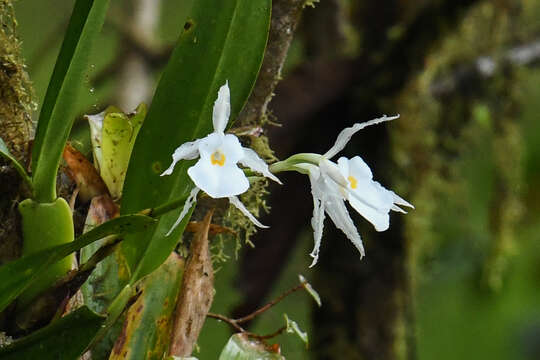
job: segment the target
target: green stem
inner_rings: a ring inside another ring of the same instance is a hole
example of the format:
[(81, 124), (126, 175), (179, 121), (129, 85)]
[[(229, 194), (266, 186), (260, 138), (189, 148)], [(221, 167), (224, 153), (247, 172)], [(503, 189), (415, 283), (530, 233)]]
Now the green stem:
[[(62, 198), (58, 198), (54, 202), (48, 203), (40, 203), (31, 199), (26, 199), (19, 204), (19, 211), (21, 215), (22, 221), (23, 247), (22, 252), (23, 256), (54, 246), (72, 242), (74, 239), (74, 230), (72, 213), (70, 208), (66, 201)], [(51, 266), (47, 269), (47, 274), (40, 283), (36, 283), (22, 293), (19, 299), (19, 306), (24, 306), (30, 302), (33, 298), (54, 283), (71, 270), (74, 255), (69, 255), (62, 260)]]
[(298, 171), (304, 173), (306, 171), (294, 165), (303, 164), (310, 164), (318, 166), (319, 163), (322, 158), (322, 155), (311, 153), (300, 153), (292, 156), (285, 160), (277, 162), (269, 166), (269, 170), (273, 173), (277, 173), (285, 171)]
[(170, 202), (160, 205), (154, 208), (146, 209), (140, 212), (140, 214), (149, 216), (155, 218), (156, 218), (162, 215), (179, 207), (185, 203), (189, 195), (185, 195), (181, 197)]

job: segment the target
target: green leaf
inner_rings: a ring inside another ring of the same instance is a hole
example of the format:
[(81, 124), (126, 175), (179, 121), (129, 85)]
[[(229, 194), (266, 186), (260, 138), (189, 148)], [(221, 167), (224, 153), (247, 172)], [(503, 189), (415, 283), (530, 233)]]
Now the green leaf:
[[(158, 176), (169, 166), (174, 148), (188, 141), (203, 137), (212, 132), (212, 109), (219, 87), (228, 80), (231, 91), (231, 119), (235, 118), (246, 101), (256, 79), (262, 60), (268, 34), (270, 19), (271, 0), (230, 0), (226, 1), (196, 0), (187, 22), (159, 83), (144, 123), (137, 138), (127, 173), (121, 210), (125, 214), (167, 203), (176, 198), (187, 195), (194, 186), (187, 175), (187, 169), (194, 161), (186, 161), (178, 165), (172, 176), (162, 177)], [(143, 234), (128, 237), (122, 247), (134, 275), (133, 282), (157, 268), (168, 256), (177, 243), (190, 216), (169, 236), (165, 237), (182, 209), (178, 209), (160, 218), (159, 223)]]
[(4, 141), (0, 137), (0, 155), (4, 157), (4, 158), (12, 163), (14, 167), (26, 183), (31, 187), (32, 187), (32, 183), (30, 178), (24, 168), (11, 153), (7, 147)]
[(102, 27), (108, 5), (108, 0), (77, 0), (64, 39), (42, 106), (32, 152), (32, 169), (35, 199), (41, 202), (51, 202), (56, 199), (56, 175), (63, 150), (76, 115), (76, 110), (75, 106), (83, 83), (91, 49)]
[(146, 216), (140, 215), (129, 215), (116, 218), (101, 225), (82, 235), (73, 242), (56, 246), (28, 255), (4, 265), (0, 267), (0, 312), (8, 305), (25, 289), (31, 284), (47, 274), (45, 270), (55, 263), (61, 260), (70, 254), (95, 241), (112, 234), (124, 234), (133, 233), (144, 230), (152, 224), (155, 220)]
[(96, 115), (87, 115), (90, 126), (92, 145), (96, 166), (109, 191), (113, 198), (117, 199), (121, 197), (123, 185), (132, 149), (136, 138), (147, 112), (147, 108), (145, 104), (140, 104), (134, 112), (129, 114), (125, 114), (115, 107), (110, 107), (101, 113)]
[(308, 345), (308, 336), (307, 332), (304, 332), (301, 330), (296, 322), (288, 318), (287, 314), (283, 314), (286, 322), (286, 332), (288, 333), (295, 334), (306, 344), (306, 348)]
[(128, 311), (123, 327), (122, 336), (118, 338), (108, 360), (125, 359), (140, 359), (143, 353), (146, 360), (163, 360), (163, 354), (167, 353), (170, 340), (172, 324), (174, 317), (172, 316), (181, 284), (184, 261), (174, 252), (159, 268), (148, 276), (141, 280), (142, 293)]
[(76, 360), (85, 350), (92, 339), (101, 327), (105, 319), (90, 310), (86, 307), (82, 307), (39, 330), (9, 345), (4, 348), (0, 349), (0, 358), (4, 360), (33, 360), (37, 359), (44, 360)]
[(299, 274), (298, 276), (301, 283), (305, 283), (304, 286), (305, 289), (314, 300), (320, 308), (322, 304), (320, 296), (316, 290), (307, 281), (303, 275)]
[(278, 353), (270, 352), (262, 342), (250, 339), (243, 334), (236, 334), (231, 337), (220, 355), (219, 360), (251, 360), (255, 359), (262, 360), (285, 360), (285, 358)]

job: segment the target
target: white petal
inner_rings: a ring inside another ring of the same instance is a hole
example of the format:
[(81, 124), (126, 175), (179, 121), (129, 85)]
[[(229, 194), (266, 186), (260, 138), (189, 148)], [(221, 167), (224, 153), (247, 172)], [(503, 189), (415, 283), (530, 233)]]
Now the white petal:
[(173, 160), (169, 168), (164, 171), (160, 176), (168, 175), (172, 174), (172, 173), (177, 162), (181, 160), (189, 160), (197, 158), (199, 155), (198, 144), (200, 140), (195, 140), (194, 142), (188, 142), (183, 144), (175, 150), (172, 156)]
[(352, 175), (358, 178), (367, 178), (372, 179), (373, 176), (370, 168), (364, 161), (360, 156), (356, 156), (348, 160), (350, 172)]
[(334, 163), (326, 159), (324, 159), (319, 162), (319, 168), (322, 174), (332, 179), (335, 183), (340, 185), (345, 188), (349, 187), (348, 186), (348, 182), (346, 178), (342, 174), (339, 167)]
[(314, 232), (314, 247), (310, 255), (314, 259), (309, 267), (313, 267), (317, 263), (318, 259), (320, 246), (323, 233), (325, 214), (324, 201), (318, 198), (318, 191), (316, 191), (316, 179), (310, 176), (312, 186), (313, 204), (314, 202), (313, 215), (311, 220), (311, 224)]
[(392, 210), (396, 212), (401, 212), (399, 213), (407, 214), (407, 211), (403, 210), (403, 209), (396, 205), (393, 205), (391, 209)]
[(357, 185), (356, 189), (349, 189), (349, 201), (353, 198), (374, 209), (388, 212), (393, 204), (393, 198), (392, 193), (383, 187), (377, 182), (370, 180), (364, 180), (366, 179), (357, 181)]
[(229, 134), (225, 134), (212, 133), (204, 138), (199, 140), (199, 151), (201, 158), (209, 160), (213, 154), (217, 152), (225, 155), (225, 165), (235, 165), (240, 159), (244, 157), (244, 149), (235, 135)]
[(406, 206), (414, 209), (415, 207), (411, 204), (396, 194), (392, 191), (390, 191), (393, 197), (393, 202), (398, 205)]
[(377, 124), (383, 122), (393, 120), (399, 118), (399, 115), (390, 117), (384, 115), (383, 117), (367, 121), (368, 122), (358, 123), (354, 124), (352, 127), (346, 128), (340, 132), (335, 143), (329, 151), (322, 156), (326, 157), (326, 158), (330, 159), (342, 150), (346, 145), (354, 134), (360, 130), (368, 126)]
[(228, 80), (223, 86), (221, 86), (218, 92), (218, 96), (214, 104), (213, 111), (213, 121), (214, 131), (218, 133), (223, 133), (227, 125), (230, 114), (230, 92), (228, 84)]
[(200, 189), (204, 191), (213, 198), (222, 198), (240, 194), (246, 191), (249, 187), (249, 182), (243, 171), (235, 165), (230, 165), (220, 166), (211, 163), (209, 159), (201, 159), (196, 164), (188, 169), (188, 174), (192, 180)]
[(341, 230), (359, 251), (362, 259), (365, 254), (361, 238), (350, 216), (343, 200), (334, 196), (325, 202), (325, 209), (329, 216), (332, 220), (337, 228)]
[(268, 228), (268, 226), (266, 226), (259, 222), (247, 209), (239, 199), (235, 196), (230, 196), (229, 199), (231, 204), (233, 205), (241, 211), (252, 223), (261, 228)]
[(240, 142), (236, 136), (232, 134), (226, 134), (223, 139), (223, 143), (221, 149), (226, 156), (226, 162), (235, 164), (245, 157), (245, 149), (241, 146)]
[(210, 159), (211, 155), (217, 151), (217, 150), (221, 150), (223, 143), (225, 135), (223, 134), (212, 133), (199, 140), (198, 147), (199, 152), (202, 159)]
[(167, 233), (165, 236), (169, 236), (173, 231), (180, 223), (191, 208), (193, 205), (196, 199), (196, 197), (200, 189), (196, 187), (195, 187), (191, 190), (190, 195), (189, 195), (179, 216), (172, 227), (171, 228)]
[(379, 210), (365, 204), (354, 197), (350, 197), (349, 201), (352, 207), (375, 227), (376, 231), (384, 231), (388, 229), (389, 225), (389, 211)]
[(263, 176), (267, 177), (280, 184), (282, 184), (280, 180), (273, 174), (269, 170), (268, 166), (265, 161), (261, 159), (255, 151), (250, 148), (243, 148), (244, 152), (244, 157), (240, 161), (241, 164), (247, 167), (256, 172), (260, 172)]

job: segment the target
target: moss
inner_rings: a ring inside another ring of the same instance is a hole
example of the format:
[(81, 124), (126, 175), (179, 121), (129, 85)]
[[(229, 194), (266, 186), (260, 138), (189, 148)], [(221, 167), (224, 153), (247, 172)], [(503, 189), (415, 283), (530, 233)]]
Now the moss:
[(31, 111), (35, 109), (36, 104), (32, 101), (33, 97), (32, 88), (26, 72), (24, 63), (20, 54), (20, 43), (16, 37), (16, 29), (17, 25), (14, 15), (12, 2), (8, 0), (0, 0), (0, 17), (2, 24), (0, 31), (0, 99), (1, 103), (0, 110), (0, 133), (12, 152), (18, 160), (24, 160), (26, 155), (28, 140), (31, 133), (32, 125), (30, 115)]
[[(17, 25), (14, 15), (12, 2), (7, 0), (0, 0), (0, 19), (2, 23), (0, 30), (0, 135), (7, 145), (14, 156), (20, 161), (25, 163), (32, 126), (30, 113), (36, 106), (32, 101), (32, 92), (23, 61), (20, 55), (20, 43), (16, 37), (16, 29)], [(0, 158), (0, 182), (2, 186), (0, 190), (0, 264), (19, 256), (21, 235), (18, 230), (18, 214), (14, 205), (14, 199), (20, 197), (21, 190), (20, 185), (21, 180), (18, 175), (11, 167), (7, 167), (4, 160)]]
[(496, 61), (503, 58), (506, 51), (527, 39), (533, 38), (540, 28), (540, 23), (525, 20), (533, 14), (540, 15), (540, 4), (530, 0), (519, 1), (481, 2), (467, 14), (456, 32), (449, 36), (428, 56), (426, 69), (403, 90), (397, 103), (404, 120), (392, 125), (393, 157), (400, 169), (396, 190), (418, 206), (413, 215), (405, 218), (407, 240), (412, 244), (412, 264), (428, 265), (435, 252), (463, 237), (473, 239), (476, 254), (469, 254), (483, 282), (493, 289), (499, 289), (503, 283), (504, 273), (516, 250), (515, 231), (523, 216), (522, 173), (523, 134), (517, 121), (523, 104), (520, 73), (509, 67), (499, 66), (493, 76), (488, 78), (469, 78), (462, 87), (457, 87), (441, 96), (434, 96), (434, 87), (453, 82), (476, 62), (479, 56), (489, 56)]

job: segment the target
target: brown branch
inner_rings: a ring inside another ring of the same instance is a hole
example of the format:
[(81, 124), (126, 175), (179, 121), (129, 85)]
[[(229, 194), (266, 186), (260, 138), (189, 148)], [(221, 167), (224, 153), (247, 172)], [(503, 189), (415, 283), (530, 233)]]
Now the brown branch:
[(266, 335), (259, 335), (245, 330), (240, 326), (238, 325), (236, 320), (227, 317), (223, 315), (209, 312), (206, 316), (212, 318), (225, 322), (231, 326), (240, 333), (241, 333), (249, 337), (254, 338), (260, 340), (264, 340), (272, 338), (277, 336), (284, 332), (287, 328), (285, 325), (274, 332)]
[(302, 282), (302, 283), (290, 289), (273, 300), (260, 308), (249, 314), (243, 317), (233, 320), (237, 323), (243, 323), (251, 320), (262, 313), (266, 311), (278, 303), (286, 297), (291, 294), (303, 288), (305, 288), (306, 282)]
[(272, 100), (274, 90), (281, 77), (281, 72), (291, 42), (306, 0), (274, 0), (272, 3), (272, 15), (268, 41), (266, 51), (256, 84), (245, 106), (239, 115), (237, 121), (237, 126), (244, 126), (260, 124), (266, 113), (268, 104)]
[(287, 328), (287, 326), (283, 326), (274, 332), (270, 334), (264, 335), (258, 335), (253, 333), (247, 332), (245, 334), (250, 337), (255, 338), (259, 340), (264, 340), (272, 338), (277, 336), (284, 332)]
[(279, 335), (287, 329), (286, 325), (280, 328), (274, 332), (270, 334), (264, 335), (260, 335), (244, 330), (239, 324), (249, 321), (266, 311), (278, 303), (286, 297), (295, 292), (306, 287), (307, 282), (303, 282), (298, 285), (290, 289), (283, 293), (275, 299), (262, 307), (251, 313), (241, 318), (236, 319), (232, 319), (220, 314), (208, 312), (207, 317), (213, 318), (224, 322), (228, 324), (232, 327), (237, 331), (250, 337), (260, 340), (270, 339)]
[(219, 320), (220, 320), (230, 325), (236, 330), (239, 332), (244, 333), (247, 331), (237, 324), (235, 320), (227, 317), (221, 314), (214, 313), (210, 312), (208, 312), (207, 317), (213, 318)]

